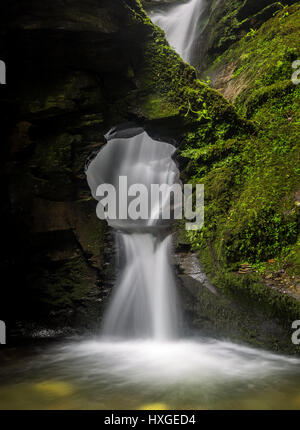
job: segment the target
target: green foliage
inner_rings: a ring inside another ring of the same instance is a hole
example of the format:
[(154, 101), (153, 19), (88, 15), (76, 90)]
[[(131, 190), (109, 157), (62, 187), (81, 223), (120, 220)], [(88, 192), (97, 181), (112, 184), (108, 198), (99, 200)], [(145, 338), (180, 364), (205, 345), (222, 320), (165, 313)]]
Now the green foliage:
[(242, 131), (234, 134), (224, 123), (215, 126), (208, 136), (207, 130), (199, 130), (189, 135), (181, 149), (181, 155), (188, 160), (183, 176), (185, 180), (197, 181), (205, 184), (205, 226), (201, 232), (188, 232), (187, 236), (193, 248), (210, 255), (214, 263), (230, 271), (238, 268), (240, 264), (247, 262), (252, 263), (259, 273), (263, 273), (265, 262), (276, 257), (281, 261), (290, 261), (290, 273), (300, 274), (299, 255), (296, 244), (299, 243), (299, 207), (295, 205), (294, 192), (300, 188), (300, 147), (299, 136), (300, 114), (300, 87), (291, 83), (292, 61), (300, 57), (300, 5), (295, 5), (278, 13), (258, 30), (253, 30), (216, 61), (216, 67), (230, 63), (236, 64), (236, 69), (232, 76), (231, 84), (243, 88), (235, 101), (238, 112), (254, 123), (257, 130), (250, 135)]
[[(209, 87), (210, 81), (205, 83), (196, 78), (196, 70), (188, 64), (183, 62), (175, 51), (167, 43), (164, 32), (152, 23), (142, 9), (137, 9), (130, 13), (134, 22), (143, 23), (148, 34), (144, 44), (143, 62), (141, 66), (136, 72), (136, 79), (139, 84), (138, 91), (132, 91), (122, 102), (127, 105), (135, 105), (138, 97), (143, 115), (151, 119), (158, 119), (177, 116), (182, 125), (190, 129), (201, 127), (205, 128), (207, 137), (213, 134), (212, 123), (216, 125), (228, 123), (233, 130), (243, 127), (243, 123), (237, 115), (234, 108), (217, 92)], [(208, 138), (212, 141), (212, 135)]]
[(250, 28), (250, 30), (245, 36), (245, 38), (251, 37), (255, 36), (255, 35), (257, 31), (258, 30), (256, 30), (252, 28)]

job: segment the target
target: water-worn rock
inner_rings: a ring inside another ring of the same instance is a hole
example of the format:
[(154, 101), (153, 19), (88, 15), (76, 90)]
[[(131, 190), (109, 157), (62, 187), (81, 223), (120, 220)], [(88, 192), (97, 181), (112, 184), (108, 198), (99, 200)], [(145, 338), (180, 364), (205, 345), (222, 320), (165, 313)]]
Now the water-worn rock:
[[(1, 313), (9, 328), (19, 321), (18, 327), (34, 320), (34, 332), (40, 332), (38, 325), (52, 329), (72, 326), (83, 328), (98, 325), (106, 298), (114, 278), (110, 261), (114, 245), (105, 225), (96, 218), (95, 207), (86, 183), (84, 169), (87, 158), (105, 143), (104, 134), (115, 124), (131, 121), (146, 127), (150, 134), (165, 140), (175, 138), (179, 144), (180, 156), (179, 160), (185, 181), (206, 177), (208, 218), (204, 250), (221, 281), (227, 282), (226, 287), (248, 300), (249, 284), (253, 295), (273, 309), (275, 317), (282, 314), (285, 321), (284, 332), (289, 337), (290, 319), (297, 313), (298, 307), (260, 291), (248, 276), (235, 273), (235, 284), (222, 275), (221, 266), (226, 258), (239, 259), (241, 236), (246, 230), (238, 217), (246, 205), (235, 215), (230, 213), (230, 204), (241, 192), (239, 171), (243, 171), (244, 147), (254, 149), (260, 145), (254, 126), (239, 116), (233, 106), (216, 91), (197, 80), (195, 70), (183, 62), (169, 46), (162, 32), (153, 25), (137, 0), (73, 0), (62, 2), (58, 0), (30, 0), (2, 4), (0, 56), (7, 62), (7, 86), (0, 86), (3, 123), (2, 167), (1, 258), (1, 273), (7, 280), (2, 282)], [(193, 307), (193, 319), (200, 319), (205, 306)], [(190, 242), (200, 244), (200, 238), (192, 236)], [(220, 228), (215, 239), (216, 225)], [(234, 255), (227, 255), (228, 248)]]
[(233, 290), (225, 290), (213, 286), (207, 277), (197, 255), (186, 249), (179, 247), (176, 253), (176, 260), (178, 280), (178, 289), (183, 304), (184, 314), (188, 327), (188, 333), (192, 329), (196, 336), (199, 333), (221, 339), (228, 339), (276, 351), (284, 351), (291, 354), (299, 353), (297, 346), (293, 345), (288, 334), (288, 328), (284, 326), (279, 318), (266, 310), (264, 301), (254, 301)]
[(6, 62), (8, 71), (7, 86), (0, 86), (3, 123), (2, 168), (3, 209), (1, 213), (2, 256), (1, 273), (8, 279), (1, 298), (1, 316), (10, 328), (17, 321), (37, 321), (51, 327), (66, 325), (86, 327), (99, 322), (103, 300), (107, 294), (107, 286), (103, 282), (107, 270), (106, 259), (106, 226), (96, 218), (95, 207), (86, 183), (84, 169), (87, 158), (105, 143), (104, 135), (112, 125), (132, 120), (142, 123), (156, 136), (179, 137), (198, 124), (196, 115), (188, 111), (188, 103), (201, 106), (200, 93), (210, 94), (211, 106), (216, 103), (215, 115), (232, 118), (233, 126), (239, 121), (228, 103), (221, 97), (195, 80), (195, 72), (170, 49), (162, 33), (154, 27), (137, 1), (107, 0), (32, 1), (8, 2), (2, 5), (0, 55)]

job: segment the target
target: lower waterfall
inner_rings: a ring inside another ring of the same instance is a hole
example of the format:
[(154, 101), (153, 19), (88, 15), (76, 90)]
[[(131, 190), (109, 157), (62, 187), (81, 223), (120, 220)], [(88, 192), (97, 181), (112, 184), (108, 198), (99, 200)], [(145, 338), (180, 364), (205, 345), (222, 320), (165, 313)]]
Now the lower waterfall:
[(147, 337), (159, 340), (175, 338), (178, 334), (177, 304), (174, 278), (169, 261), (169, 256), (171, 244), (171, 236), (161, 239), (151, 234), (142, 234), (134, 233), (130, 234), (118, 233), (119, 250), (123, 250), (125, 254), (124, 269), (120, 273), (114, 297), (104, 320), (103, 332), (104, 336), (116, 336)]
[[(144, 130), (131, 128), (126, 130), (113, 130), (107, 136), (108, 141), (88, 165), (86, 173), (93, 197), (98, 200), (97, 212), (100, 218), (107, 209), (97, 192), (99, 184), (107, 183), (116, 187), (116, 209), (122, 216), (109, 216), (107, 221), (116, 233), (119, 275), (100, 332), (86, 336), (74, 336), (53, 344), (46, 349), (40, 349), (29, 359), (25, 353), (20, 367), (5, 368), (5, 376), (10, 381), (8, 385), (2, 384), (0, 390), (3, 406), (11, 405), (11, 392), (18, 391), (14, 401), (18, 408), (45, 408), (61, 409), (62, 405), (69, 409), (184, 409), (258, 409), (295, 408), (299, 407), (300, 360), (232, 342), (203, 335), (183, 334), (180, 329), (182, 320), (171, 258), (172, 248), (171, 221), (158, 219), (159, 207), (155, 198), (147, 219), (126, 219), (124, 208), (120, 196), (124, 196), (120, 177), (126, 177), (130, 186), (139, 183), (148, 190), (151, 184), (179, 184), (179, 172), (172, 158), (175, 148), (171, 145), (151, 139)], [(137, 202), (128, 192), (126, 209)], [(165, 200), (162, 195), (162, 210)], [(195, 305), (200, 298), (195, 298)]]
[[(160, 213), (168, 202), (163, 193), (156, 196), (156, 201), (151, 194), (151, 188), (153, 184), (171, 186), (179, 182), (179, 172), (175, 163), (171, 158), (175, 151), (174, 147), (167, 143), (156, 141), (150, 138), (147, 133), (140, 129), (137, 135), (127, 138), (122, 137), (126, 131), (107, 134), (108, 142), (99, 152), (89, 165), (86, 172), (92, 194), (97, 200), (96, 190), (99, 185), (106, 183), (114, 186), (118, 210), (125, 201), (127, 206), (123, 210), (125, 215), (107, 219), (108, 223), (115, 229), (117, 238), (118, 260), (121, 266), (112, 300), (104, 319), (103, 330), (103, 336), (131, 337), (161, 339), (170, 339), (178, 336), (180, 321), (174, 276), (172, 266), (170, 262), (170, 251), (172, 244), (172, 237), (169, 229), (171, 220), (160, 220)], [(133, 202), (132, 198), (126, 196), (127, 192), (119, 183), (119, 178), (126, 178), (127, 187), (135, 187), (142, 184), (147, 192), (146, 201), (140, 201), (140, 205), (151, 204), (151, 208), (147, 211), (149, 218), (132, 220), (126, 216), (127, 210)], [(97, 210), (101, 212), (104, 208), (99, 204)]]

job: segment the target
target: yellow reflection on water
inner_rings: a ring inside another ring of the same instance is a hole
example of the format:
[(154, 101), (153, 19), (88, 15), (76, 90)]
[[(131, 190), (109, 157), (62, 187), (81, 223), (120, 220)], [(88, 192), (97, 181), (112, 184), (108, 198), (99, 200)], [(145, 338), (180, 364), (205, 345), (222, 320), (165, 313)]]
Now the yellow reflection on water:
[(152, 403), (148, 404), (145, 404), (140, 407), (139, 410), (168, 410), (169, 408), (166, 404), (162, 403)]
[(53, 381), (49, 380), (51, 381), (45, 381), (37, 383), (34, 385), (34, 389), (43, 394), (48, 395), (61, 397), (65, 397), (74, 394), (75, 390), (73, 386), (70, 384), (65, 382), (57, 381)]

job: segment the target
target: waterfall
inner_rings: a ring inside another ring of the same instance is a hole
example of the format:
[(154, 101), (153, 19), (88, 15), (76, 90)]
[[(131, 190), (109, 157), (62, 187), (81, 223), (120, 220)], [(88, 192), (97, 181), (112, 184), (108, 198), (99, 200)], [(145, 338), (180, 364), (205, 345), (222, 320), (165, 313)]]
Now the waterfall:
[[(179, 319), (177, 302), (175, 281), (170, 260), (170, 254), (172, 239), (169, 229), (171, 221), (158, 219), (159, 203), (166, 200), (163, 195), (158, 197), (159, 201), (153, 201), (148, 219), (138, 219), (134, 220), (119, 216), (114, 219), (107, 219), (109, 225), (115, 229), (120, 266), (119, 274), (111, 302), (104, 318), (103, 329), (103, 335), (108, 336), (138, 338), (169, 339), (178, 336)], [(143, 184), (151, 195), (151, 184), (179, 184), (179, 172), (175, 163), (171, 158), (176, 148), (169, 144), (151, 139), (143, 129), (135, 129), (130, 132), (139, 134), (127, 138), (129, 131), (110, 132), (107, 136), (108, 142), (99, 152), (89, 165), (87, 169), (87, 180), (94, 198), (99, 200), (96, 194), (97, 187), (101, 184), (112, 184), (116, 190), (116, 197), (118, 213), (123, 202), (127, 200), (126, 211), (134, 199), (125, 195), (125, 190), (120, 187), (120, 177), (126, 178), (128, 188), (137, 184)], [(103, 208), (101, 204), (97, 209), (99, 215)]]
[[(49, 344), (30, 342), (30, 352), (26, 345), (17, 353), (10, 351), (8, 355), (18, 359), (13, 363), (3, 355), (0, 368), (0, 410), (78, 409), (127, 410), (191, 410), (190, 416), (180, 414), (174, 423), (189, 424), (196, 410), (276, 410), (299, 409), (300, 359), (271, 353), (261, 348), (268, 329), (273, 347), (292, 349), (283, 339), (275, 321), (274, 325), (268, 317), (264, 322), (262, 311), (258, 308), (253, 322), (253, 315), (247, 315), (247, 307), (220, 293), (220, 298), (212, 294), (217, 292), (207, 281), (199, 266), (196, 255), (188, 253), (178, 280), (186, 290), (183, 294), (188, 312), (198, 330), (184, 337), (180, 333), (181, 317), (171, 259), (172, 243), (172, 223), (179, 201), (167, 199), (170, 187), (177, 187), (182, 202), (182, 195), (178, 168), (173, 160), (175, 146), (151, 138), (142, 128), (127, 125), (115, 127), (106, 136), (107, 143), (96, 153), (92, 155), (86, 168), (87, 179), (93, 198), (98, 201), (96, 212), (100, 219), (106, 219), (115, 236), (117, 253), (117, 278), (108, 307), (104, 316), (101, 336), (73, 336)], [(203, 13), (206, 0), (191, 0), (168, 9), (167, 15), (160, 12), (153, 13), (152, 20), (165, 29), (169, 42), (185, 60), (191, 62), (195, 52), (194, 42), (203, 27)], [(228, 333), (231, 323), (234, 339), (242, 332), (246, 336), (249, 322), (249, 335), (262, 324), (262, 330), (257, 340), (259, 349), (221, 339), (222, 333)], [(0, 343), (5, 343), (5, 324), (0, 320)], [(152, 194), (153, 185), (165, 185), (159, 194)], [(130, 209), (134, 215), (142, 212), (142, 207), (147, 216), (129, 216)], [(119, 419), (118, 414), (111, 414), (112, 422)], [(165, 208), (170, 211), (169, 217), (163, 217)], [(105, 193), (99, 193), (99, 186), (105, 186)], [(209, 336), (212, 329), (219, 339)], [(129, 191), (140, 188), (139, 195)], [(125, 425), (134, 427), (126, 417)], [(209, 316), (215, 311), (215, 321)], [(171, 422), (163, 419), (162, 424)], [(225, 322), (224, 331), (220, 325)]]
[(149, 15), (153, 22), (165, 31), (167, 39), (170, 45), (182, 58), (186, 62), (192, 63), (193, 51), (195, 46), (195, 42), (201, 30), (201, 18), (206, 8), (206, 0), (190, 0), (189, 2), (174, 6), (171, 10), (163, 11), (156, 11)]

